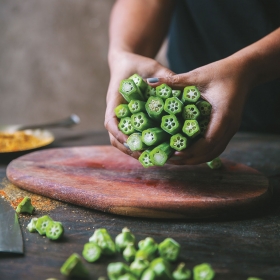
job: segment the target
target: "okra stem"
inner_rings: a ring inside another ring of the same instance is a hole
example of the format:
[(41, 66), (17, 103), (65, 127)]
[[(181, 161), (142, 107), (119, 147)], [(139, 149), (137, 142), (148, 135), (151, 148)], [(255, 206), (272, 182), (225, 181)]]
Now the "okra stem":
[(143, 94), (144, 93), (148, 85), (142, 78), (141, 76), (137, 74), (134, 74), (128, 78), (131, 79), (132, 79), (136, 85), (140, 90)]

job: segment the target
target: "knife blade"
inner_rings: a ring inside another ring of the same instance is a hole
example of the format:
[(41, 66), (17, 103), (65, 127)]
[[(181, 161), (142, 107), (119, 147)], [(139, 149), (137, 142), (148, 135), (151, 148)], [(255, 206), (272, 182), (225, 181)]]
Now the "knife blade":
[(10, 204), (2, 198), (0, 196), (0, 252), (14, 253), (23, 254), (24, 250), (23, 249), (23, 242), (22, 235), (19, 223), (17, 214)]

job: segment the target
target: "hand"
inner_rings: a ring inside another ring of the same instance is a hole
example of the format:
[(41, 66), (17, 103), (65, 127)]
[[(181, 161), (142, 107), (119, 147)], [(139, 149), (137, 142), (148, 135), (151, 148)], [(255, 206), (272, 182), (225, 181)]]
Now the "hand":
[(171, 74), (164, 76), (154, 76), (159, 78), (159, 82), (149, 84), (155, 86), (165, 83), (174, 88), (183, 88), (190, 85), (196, 85), (200, 91), (203, 98), (209, 102), (212, 106), (212, 110), (210, 122), (204, 136), (192, 145), (181, 152), (176, 152), (174, 156), (167, 163), (182, 165), (189, 165), (198, 164), (210, 161), (222, 153), (233, 136), (237, 131), (240, 125), (243, 109), (249, 90), (249, 73), (247, 73), (240, 60), (230, 57), (225, 59), (218, 61), (196, 69), (190, 72), (177, 75)]
[(118, 91), (121, 80), (126, 79), (132, 75), (136, 73), (144, 78), (156, 76), (160, 77), (164, 77), (174, 75), (174, 73), (168, 69), (164, 67), (153, 59), (130, 53), (126, 52), (115, 54), (110, 61), (111, 78), (107, 94), (107, 106), (105, 116), (105, 126), (109, 133), (111, 144), (117, 148), (125, 153), (137, 158), (140, 156), (141, 152), (133, 152), (124, 146), (128, 137), (128, 136), (124, 134), (118, 129), (118, 125), (119, 121), (115, 115), (114, 108), (123, 103), (127, 103), (122, 96)]

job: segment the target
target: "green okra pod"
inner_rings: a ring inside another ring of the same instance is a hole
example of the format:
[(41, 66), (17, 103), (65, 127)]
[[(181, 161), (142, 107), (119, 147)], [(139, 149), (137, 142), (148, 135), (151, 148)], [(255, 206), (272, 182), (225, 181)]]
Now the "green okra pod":
[(210, 119), (208, 118), (204, 118), (198, 121), (200, 129), (200, 133), (203, 135), (204, 135), (208, 127), (208, 125), (210, 121)]
[(117, 280), (123, 275), (130, 272), (129, 266), (124, 263), (120, 262), (116, 262), (114, 263), (110, 263), (107, 267), (107, 273), (110, 280)]
[(164, 102), (162, 98), (155, 96), (151, 96), (147, 101), (145, 107), (147, 112), (150, 117), (151, 118), (156, 121), (160, 121), (163, 115), (164, 116), (166, 114), (164, 110)]
[(188, 148), (187, 147), (189, 143), (188, 139), (180, 133), (178, 133), (174, 135), (170, 138), (170, 146), (177, 151), (180, 151), (186, 148)]
[(156, 89), (152, 87), (149, 85), (148, 85), (143, 95), (144, 95), (145, 100), (149, 100), (147, 99), (152, 96), (156, 96)]
[(170, 97), (171, 97), (172, 93), (172, 89), (169, 86), (165, 84), (162, 84), (156, 87), (156, 96), (157, 96), (165, 100), (166, 99)]
[(144, 93), (148, 85), (143, 79), (140, 75), (136, 74), (134, 74), (128, 78), (132, 80), (133, 80), (136, 85), (140, 90), (143, 94)]
[(212, 108), (211, 104), (208, 102), (204, 100), (200, 100), (202, 101), (198, 101), (196, 104), (197, 107), (200, 112), (201, 116), (205, 117), (210, 116)]
[(142, 134), (139, 132), (135, 132), (129, 136), (127, 140), (127, 144), (129, 147), (131, 151), (141, 151), (147, 148), (147, 145), (143, 142), (142, 138)]
[(133, 80), (129, 79), (124, 79), (126, 80), (122, 80), (119, 87), (119, 91), (126, 101), (129, 102), (134, 99), (137, 100), (144, 100), (144, 98), (140, 90), (136, 85)]
[(157, 127), (153, 127), (155, 128), (149, 128), (143, 131), (142, 134), (142, 141), (148, 146), (152, 146), (159, 145), (159, 144), (168, 140), (170, 136), (169, 135), (169, 134), (162, 129)]
[(182, 126), (181, 123), (178, 118), (174, 115), (169, 114), (171, 115), (166, 115), (162, 117), (161, 126), (162, 129), (168, 133), (172, 135), (178, 134), (180, 130), (181, 131)]
[(182, 100), (184, 104), (195, 103), (198, 101), (201, 95), (199, 91), (196, 86), (188, 86), (184, 88), (182, 96)]
[(115, 240), (116, 250), (119, 252), (121, 252), (126, 248), (128, 244), (132, 243), (133, 245), (135, 242), (135, 237), (127, 227), (126, 227), (124, 228), (123, 228), (121, 233), (116, 236)]
[(174, 115), (178, 114), (182, 112), (183, 104), (177, 97), (170, 97), (165, 100), (164, 110), (169, 114), (174, 114)]
[(163, 166), (166, 162), (172, 155), (174, 153), (174, 149), (171, 148), (169, 144), (169, 142), (164, 142), (153, 149), (150, 153), (151, 160), (154, 165), (159, 166)]
[(190, 105), (186, 105), (182, 110), (182, 116), (184, 120), (198, 120), (200, 116), (200, 112), (196, 106), (197, 105), (192, 104), (188, 104)]
[(182, 96), (182, 91), (180, 90), (172, 90), (171, 95), (174, 97), (176, 97), (181, 100)]
[(184, 123), (182, 130), (185, 134), (191, 138), (193, 138), (200, 134), (200, 128), (198, 122), (195, 120), (186, 120)]
[(118, 125), (118, 129), (119, 127), (120, 131), (127, 135), (129, 135), (135, 132), (135, 130), (132, 124), (131, 117), (124, 117), (126, 118), (121, 118), (119, 123)]
[(159, 253), (161, 257), (168, 261), (176, 261), (179, 255), (181, 246), (180, 245), (180, 244), (173, 239), (171, 238), (166, 238), (165, 240), (161, 242), (158, 246)]
[(145, 101), (135, 100), (131, 100), (128, 105), (128, 107), (131, 113), (134, 114), (140, 112), (146, 112), (145, 106), (146, 102)]
[(220, 169), (222, 166), (222, 162), (220, 158), (218, 157), (216, 158), (211, 161), (207, 162), (207, 165), (212, 169)]
[(150, 155), (151, 150), (148, 149), (143, 152), (141, 154), (138, 160), (142, 165), (143, 167), (147, 168), (153, 166), (154, 166), (154, 165), (151, 160)]
[(35, 209), (32, 204), (30, 198), (26, 196), (26, 197), (23, 198), (23, 199), (18, 205), (16, 209), (16, 212), (19, 213), (26, 213), (31, 214), (33, 213)]
[(127, 262), (131, 262), (134, 261), (137, 249), (136, 251), (136, 249), (134, 245), (134, 243), (129, 243), (126, 247), (123, 252), (123, 256), (124, 258)]
[(130, 117), (132, 114), (129, 109), (128, 104), (120, 104), (114, 109), (115, 115), (116, 113), (117, 118), (122, 119), (120, 118)]
[(133, 114), (131, 117), (131, 123), (134, 129), (141, 132), (150, 127), (154, 127), (155, 125), (154, 121), (148, 116), (149, 115), (143, 112), (138, 112), (140, 113)]

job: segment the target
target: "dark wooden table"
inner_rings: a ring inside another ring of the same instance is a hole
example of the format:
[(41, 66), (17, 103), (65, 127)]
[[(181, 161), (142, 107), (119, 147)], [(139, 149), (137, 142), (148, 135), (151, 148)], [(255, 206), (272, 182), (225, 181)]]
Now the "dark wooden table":
[[(112, 215), (65, 204), (48, 213), (42, 212), (36, 215), (50, 214), (55, 220), (61, 221), (65, 227), (65, 237), (59, 242), (53, 242), (36, 234), (31, 234), (25, 229), (30, 217), (20, 217), (20, 222), (23, 235), (25, 255), (0, 254), (0, 279), (37, 280), (50, 278), (65, 279), (59, 272), (60, 267), (70, 254), (74, 252), (81, 254), (84, 245), (96, 228), (106, 228), (113, 238), (120, 232), (123, 227), (128, 227), (135, 234), (138, 241), (148, 236), (152, 237), (159, 242), (168, 237), (172, 237), (182, 245), (180, 260), (185, 262), (190, 269), (195, 265), (204, 262), (210, 263), (216, 271), (216, 279), (236, 279), (241, 280), (251, 276), (259, 277), (265, 279), (280, 279), (280, 135), (243, 134), (239, 133), (232, 140), (223, 154), (222, 157), (248, 165), (262, 172), (269, 178), (270, 184), (274, 189), (273, 201), (266, 211), (250, 216), (245, 213), (243, 217), (236, 217), (207, 220), (162, 220), (125, 217)], [(107, 132), (95, 133), (89, 133), (78, 134), (72, 133), (66, 133), (57, 137), (53, 147), (96, 145), (109, 144)], [(83, 262), (90, 271), (91, 279), (96, 279), (100, 276), (106, 276), (106, 268), (108, 263), (122, 260), (122, 256), (118, 255), (113, 257), (104, 259), (94, 264)], [(5, 178), (6, 164), (0, 164), (0, 180)]]

